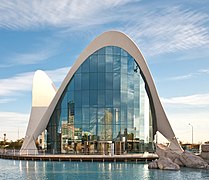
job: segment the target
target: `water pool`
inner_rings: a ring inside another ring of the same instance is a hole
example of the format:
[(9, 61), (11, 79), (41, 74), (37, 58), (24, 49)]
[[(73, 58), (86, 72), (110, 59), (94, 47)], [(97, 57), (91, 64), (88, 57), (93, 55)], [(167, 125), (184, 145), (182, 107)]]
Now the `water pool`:
[(166, 180), (173, 179), (171, 180), (204, 179), (209, 179), (209, 170), (203, 170), (187, 168), (183, 168), (179, 171), (171, 171), (153, 170), (149, 170), (147, 164), (141, 163), (129, 163), (111, 162), (113, 163), (105, 162), (59, 162), (37, 161), (28, 161), (8, 160), (0, 159), (0, 180), (9, 179), (29, 179), (27, 180), (36, 179), (44, 180), (59, 179), (69, 179), (76, 180), (85, 179), (85, 180), (89, 179), (98, 180), (96, 179), (106, 180), (111, 179), (115, 180), (120, 179), (130, 180), (147, 179), (157, 179), (161, 180), (166, 179)]

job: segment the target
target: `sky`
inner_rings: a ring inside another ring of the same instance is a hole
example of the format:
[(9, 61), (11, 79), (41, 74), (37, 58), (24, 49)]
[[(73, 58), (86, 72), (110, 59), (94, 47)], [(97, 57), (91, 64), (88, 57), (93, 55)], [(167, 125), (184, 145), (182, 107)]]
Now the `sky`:
[(46, 72), (58, 88), (69, 70), (79, 55), (92, 40), (103, 32), (111, 30), (117, 30), (126, 33), (138, 46), (145, 58), (152, 75), (162, 103), (170, 123), (179, 141), (186, 142), (191, 142), (192, 138), (192, 127), (193, 125), (194, 143), (209, 141), (209, 0), (172, 0), (164, 0), (160, 1), (154, 0), (104, 0), (100, 1), (96, 0), (84, 0), (80, 1), (72, 0), (63, 0), (55, 1), (47, 0), (43, 1), (39, 0), (15, 0), (11, 1), (5, 0), (1, 0), (0, 5), (0, 140), (6, 132), (7, 140), (15, 140), (24, 137), (28, 122), (31, 108), (31, 92), (33, 75), (35, 71), (40, 69)]

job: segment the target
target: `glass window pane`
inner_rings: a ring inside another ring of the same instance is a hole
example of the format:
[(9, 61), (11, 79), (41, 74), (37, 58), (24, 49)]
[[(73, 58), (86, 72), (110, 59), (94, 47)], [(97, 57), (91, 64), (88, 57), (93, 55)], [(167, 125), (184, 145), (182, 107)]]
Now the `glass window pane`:
[(105, 72), (105, 55), (98, 55), (98, 72)]
[(104, 91), (105, 87), (105, 73), (98, 73), (98, 89), (103, 89)]
[(64, 93), (65, 95), (62, 97), (61, 106), (62, 109), (67, 109), (67, 95), (68, 94)]
[(108, 124), (112, 124), (113, 116), (112, 108), (105, 108), (105, 122), (103, 123)]
[(75, 108), (75, 117), (74, 124), (82, 124), (82, 112), (81, 108)]
[(113, 97), (112, 90), (106, 90), (106, 107), (112, 107), (113, 105)]
[(128, 56), (128, 54), (125, 50), (121, 49), (121, 56)]
[(82, 123), (85, 124), (89, 124), (89, 108), (82, 108), (82, 116), (83, 114)]
[(121, 80), (120, 84), (121, 86), (121, 90), (127, 92), (128, 86), (127, 72), (126, 74), (124, 73), (122, 74), (121, 75)]
[(123, 73), (127, 74), (128, 70), (127, 72), (127, 65), (128, 61), (127, 63), (127, 57), (121, 57), (121, 75)]
[(128, 95), (128, 104), (127, 104), (129, 108), (134, 108), (134, 96), (133, 92), (130, 92), (129, 90)]
[(121, 63), (121, 57), (119, 56), (114, 56), (113, 59), (113, 71), (116, 72), (120, 72), (120, 71), (121, 67), (120, 69)]
[(113, 49), (114, 55), (121, 55), (121, 48), (120, 48), (116, 46), (114, 46)]
[(75, 85), (74, 83), (75, 87), (75, 90), (81, 90), (81, 74), (75, 74), (74, 78), (75, 76)]
[(133, 120), (134, 116), (134, 109), (132, 108), (128, 108), (128, 119), (127, 124), (131, 125), (131, 128), (133, 128), (133, 124), (134, 118)]
[(84, 133), (89, 132), (89, 122), (88, 124), (84, 124), (83, 122), (82, 126), (82, 130)]
[(89, 88), (89, 73), (82, 73), (82, 82), (81, 80), (82, 84), (82, 90), (90, 89)]
[(113, 113), (113, 124), (120, 124), (120, 108), (115, 108), (114, 106)]
[(96, 72), (98, 71), (97, 67), (98, 67), (97, 63), (98, 65), (97, 61), (98, 63), (98, 55), (94, 55), (94, 53), (90, 58), (90, 72)]
[(63, 121), (67, 122), (68, 120), (67, 115), (68, 117), (67, 109), (62, 109), (60, 115), (60, 122), (57, 124), (61, 124), (61, 121)]
[(91, 106), (96, 107), (98, 106), (97, 102), (98, 104), (98, 94), (97, 90), (91, 90), (90, 93), (90, 106), (93, 107)]
[(114, 72), (113, 77), (113, 89), (115, 90), (119, 90), (120, 88), (120, 72)]
[(113, 103), (114, 107), (115, 107), (119, 108), (120, 106), (120, 91), (113, 91)]
[(106, 79), (105, 77), (106, 83), (106, 89), (113, 89), (113, 73), (106, 73)]
[(100, 124), (104, 124), (105, 113), (104, 108), (98, 108), (98, 123)]
[(85, 60), (81, 66), (81, 72), (89, 72), (89, 58), (86, 60)]
[(113, 72), (113, 56), (111, 55), (106, 55), (106, 72)]
[(96, 73), (90, 73), (90, 89), (97, 89), (98, 87), (98, 74)]
[(98, 127), (98, 137), (100, 141), (107, 140), (105, 138), (106, 134), (106, 130), (105, 125), (103, 125), (99, 124)]
[(94, 124), (97, 123), (97, 108), (90, 108), (90, 124)]
[(75, 91), (75, 95), (74, 93), (75, 97), (75, 107), (81, 107), (81, 91)]
[(111, 54), (109, 55), (113, 54), (113, 46), (107, 46), (106, 49), (106, 54)]
[(105, 107), (105, 90), (98, 90), (98, 107)]
[(134, 68), (134, 59), (130, 56), (128, 56), (128, 72), (129, 74), (133, 74), (134, 70), (133, 72)]
[(70, 102), (68, 104), (68, 121), (70, 124), (74, 124), (74, 120), (75, 110), (74, 103)]
[(74, 102), (74, 91), (69, 91), (67, 94), (68, 98), (68, 101), (66, 102)]
[(77, 69), (76, 73), (81, 73), (81, 66)]
[(72, 77), (72, 79), (71, 79), (69, 84), (68, 85), (68, 89), (67, 87), (68, 91), (73, 91), (74, 89), (74, 77)]
[(83, 90), (82, 93), (82, 106), (85, 107), (89, 107), (89, 91), (87, 90)]
[(98, 54), (103, 54), (104, 56), (106, 49), (104, 46), (103, 49), (102, 47), (99, 51), (98, 49)]

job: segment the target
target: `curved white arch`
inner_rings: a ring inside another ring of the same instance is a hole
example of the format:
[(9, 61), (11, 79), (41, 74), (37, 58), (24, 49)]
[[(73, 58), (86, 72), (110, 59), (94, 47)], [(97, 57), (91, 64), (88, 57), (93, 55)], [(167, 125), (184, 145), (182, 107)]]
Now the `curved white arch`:
[(92, 54), (96, 51), (106, 46), (117, 46), (125, 50), (135, 59), (139, 66), (146, 85), (146, 89), (153, 109), (152, 110), (155, 116), (156, 126), (156, 130), (160, 132), (171, 142), (172, 146), (176, 149), (181, 150), (181, 148), (176, 139), (173, 131), (168, 120), (161, 103), (152, 77), (145, 61), (145, 59), (136, 44), (126, 35), (120, 32), (116, 31), (108, 31), (95, 38), (80, 55), (68, 73), (55, 96), (41, 120), (39, 124), (36, 128), (35, 133), (33, 138), (36, 139), (41, 132), (45, 129), (54, 110), (61, 96), (67, 85), (76, 71), (85, 60)]

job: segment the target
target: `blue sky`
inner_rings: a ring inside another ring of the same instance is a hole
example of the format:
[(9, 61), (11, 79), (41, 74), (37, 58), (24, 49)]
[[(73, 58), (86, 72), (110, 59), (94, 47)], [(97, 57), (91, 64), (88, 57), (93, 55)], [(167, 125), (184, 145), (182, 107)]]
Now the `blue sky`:
[(134, 40), (144, 55), (154, 79), (161, 100), (177, 138), (184, 142), (191, 142), (191, 128), (188, 124), (192, 124), (194, 128), (194, 142), (203, 142), (209, 140), (209, 22), (209, 2), (206, 0), (178, 0), (170, 1), (165, 0), (161, 1), (139, 0), (105, 0), (101, 1), (91, 0), (76, 1), (74, 0), (46, 1), (35, 0), (37, 1), (17, 0), (11, 1), (5, 0), (1, 0), (0, 7), (0, 138), (6, 133), (8, 139), (14, 139), (24, 137), (30, 112), (32, 80), (34, 72), (39, 69), (44, 70), (55, 83), (58, 87), (82, 50), (97, 36), (105, 31), (112, 30), (118, 30), (124, 32)]

